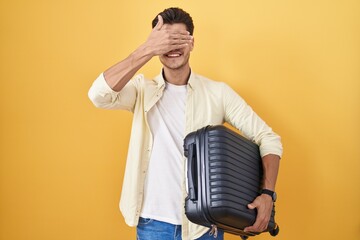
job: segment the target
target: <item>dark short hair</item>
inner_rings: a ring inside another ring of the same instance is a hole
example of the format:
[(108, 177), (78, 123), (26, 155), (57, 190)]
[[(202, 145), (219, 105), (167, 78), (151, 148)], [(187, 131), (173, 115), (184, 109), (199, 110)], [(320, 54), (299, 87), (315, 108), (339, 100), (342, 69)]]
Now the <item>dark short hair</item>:
[(152, 27), (153, 29), (156, 25), (158, 21), (158, 15), (161, 15), (165, 24), (169, 24), (182, 23), (186, 25), (187, 31), (189, 31), (191, 35), (193, 35), (194, 27), (193, 21), (190, 15), (186, 12), (180, 8), (174, 7), (166, 9), (155, 17), (152, 22)]

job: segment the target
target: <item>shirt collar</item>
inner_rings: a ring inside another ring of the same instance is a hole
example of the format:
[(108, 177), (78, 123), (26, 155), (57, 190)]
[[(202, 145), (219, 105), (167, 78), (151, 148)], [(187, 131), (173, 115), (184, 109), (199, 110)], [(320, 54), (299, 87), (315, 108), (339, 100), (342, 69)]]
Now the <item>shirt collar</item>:
[[(165, 84), (165, 80), (163, 74), (163, 69), (162, 69), (159, 75), (154, 78), (154, 79), (157, 84), (159, 89), (162, 88)], [(196, 88), (196, 86), (197, 82), (195, 78), (196, 78), (196, 74), (191, 71), (190, 74), (189, 78), (188, 83), (187, 85), (192, 89)]]

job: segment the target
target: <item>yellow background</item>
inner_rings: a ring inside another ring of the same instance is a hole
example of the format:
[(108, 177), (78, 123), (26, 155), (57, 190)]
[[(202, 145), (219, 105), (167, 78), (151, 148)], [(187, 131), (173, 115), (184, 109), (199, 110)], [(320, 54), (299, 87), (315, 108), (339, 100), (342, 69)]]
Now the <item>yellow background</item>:
[[(188, 0), (179, 1), (161, 0), (134, 1), (108, 0), (31, 0), (0, 0), (0, 105), (1, 109), (0, 128), (0, 240), (104, 240), (135, 239), (135, 229), (126, 226), (118, 209), (132, 116), (129, 112), (99, 110), (92, 106), (86, 94), (94, 79), (105, 69), (125, 57), (146, 39), (150, 31), (151, 21), (157, 13), (170, 6), (180, 6), (193, 15), (195, 25), (195, 47), (190, 60), (194, 71), (213, 79), (226, 82), (242, 95), (258, 114), (282, 136), (285, 152), (282, 160), (278, 184), (277, 220), (281, 229), (278, 240), (327, 239), (360, 240), (360, 105), (360, 2), (356, 0), (257, 0), (253, 1), (235, 0), (222, 1)], [(141, 70), (149, 77), (159, 74), (161, 65), (154, 59)], [(253, 239), (272, 239), (267, 233)], [(228, 234), (227, 239), (239, 239)]]

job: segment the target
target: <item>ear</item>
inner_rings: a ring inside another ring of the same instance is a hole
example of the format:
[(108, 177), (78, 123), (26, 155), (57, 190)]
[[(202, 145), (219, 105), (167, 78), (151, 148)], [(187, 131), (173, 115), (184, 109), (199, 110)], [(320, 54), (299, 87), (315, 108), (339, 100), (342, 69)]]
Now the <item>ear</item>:
[(194, 37), (190, 45), (190, 51), (192, 51), (194, 47), (194, 43), (195, 39)]

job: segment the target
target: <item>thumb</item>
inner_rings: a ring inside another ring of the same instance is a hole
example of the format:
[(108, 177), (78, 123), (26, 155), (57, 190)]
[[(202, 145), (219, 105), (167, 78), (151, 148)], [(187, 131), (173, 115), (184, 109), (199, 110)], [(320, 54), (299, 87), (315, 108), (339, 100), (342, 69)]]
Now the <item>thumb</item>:
[(155, 27), (153, 28), (156, 30), (160, 30), (162, 28), (163, 24), (163, 19), (161, 15), (158, 15), (158, 21)]
[(246, 206), (250, 209), (255, 209), (256, 207), (254, 203), (251, 203)]

